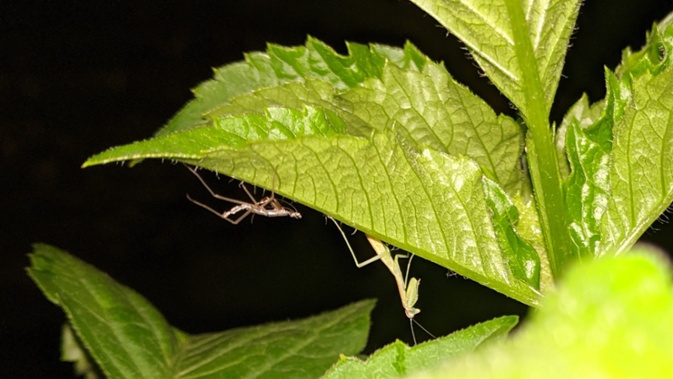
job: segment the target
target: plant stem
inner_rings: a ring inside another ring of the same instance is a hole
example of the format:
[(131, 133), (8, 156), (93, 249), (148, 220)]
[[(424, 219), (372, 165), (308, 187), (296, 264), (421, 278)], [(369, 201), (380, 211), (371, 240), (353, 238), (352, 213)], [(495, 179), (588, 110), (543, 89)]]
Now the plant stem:
[(521, 85), (525, 101), (520, 110), (528, 128), (526, 143), (531, 178), (535, 194), (537, 208), (540, 219), (553, 277), (558, 277), (564, 265), (573, 254), (570, 241), (559, 168), (553, 134), (548, 121), (551, 104), (547, 104), (530, 38), (530, 34), (523, 10), (521, 0), (505, 0), (514, 36), (516, 54), (522, 76)]

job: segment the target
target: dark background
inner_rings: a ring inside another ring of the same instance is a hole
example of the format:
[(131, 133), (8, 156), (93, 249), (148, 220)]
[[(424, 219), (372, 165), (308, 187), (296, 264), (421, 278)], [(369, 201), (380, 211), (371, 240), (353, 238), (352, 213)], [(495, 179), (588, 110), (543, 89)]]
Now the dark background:
[[(211, 77), (211, 68), (242, 59), (242, 52), (264, 49), (266, 41), (287, 45), (302, 44), (309, 33), (344, 52), (343, 41), (388, 43), (399, 46), (408, 38), (434, 60), (443, 60), (458, 80), (469, 85), (499, 111), (512, 114), (508, 103), (481, 77), (473, 62), (465, 59), (465, 51), (431, 18), (404, 0), (278, 1), (163, 2), (146, 0), (126, 3), (117, 1), (3, 2), (0, 6), (0, 217), (0, 377), (45, 378), (72, 377), (71, 365), (59, 362), (59, 333), (64, 317), (60, 309), (48, 302), (24, 273), (31, 242), (47, 242), (73, 253), (146, 296), (175, 325), (191, 334), (307, 316), (371, 296), (380, 299), (375, 311), (369, 349), (398, 338), (409, 341), (411, 336), (392, 279), (381, 263), (356, 269), (337, 230), (320, 215), (302, 207), (303, 220), (257, 218), (234, 227), (186, 201), (185, 193), (206, 196), (198, 182), (181, 166), (149, 160), (131, 169), (114, 164), (81, 170), (80, 165), (87, 157), (109, 147), (148, 137), (192, 97), (188, 89)], [(603, 64), (614, 69), (625, 46), (640, 47), (651, 24), (673, 10), (670, 0), (588, 1), (581, 12), (554, 109), (555, 121), (585, 91), (596, 101), (604, 95)], [(504, 314), (526, 314), (526, 307), (460, 277), (448, 276), (446, 270), (418, 259), (414, 261), (414, 273), (423, 279), (418, 320), (438, 335)], [(671, 225), (658, 222), (644, 237), (670, 249)], [(365, 256), (371, 253), (360, 235), (354, 237), (356, 250)], [(220, 189), (237, 187), (233, 183), (208, 177)]]

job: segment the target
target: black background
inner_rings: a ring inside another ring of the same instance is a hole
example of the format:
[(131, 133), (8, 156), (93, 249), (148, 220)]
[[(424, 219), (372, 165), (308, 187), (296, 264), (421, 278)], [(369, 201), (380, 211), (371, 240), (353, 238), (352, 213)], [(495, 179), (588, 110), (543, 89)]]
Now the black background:
[[(59, 333), (64, 317), (60, 309), (48, 302), (24, 273), (31, 242), (47, 242), (73, 253), (146, 296), (176, 326), (192, 334), (285, 319), (303, 317), (369, 297), (378, 298), (368, 350), (397, 338), (410, 341), (410, 334), (392, 279), (381, 263), (356, 270), (337, 230), (320, 215), (302, 207), (303, 220), (257, 218), (233, 227), (186, 201), (185, 193), (206, 196), (198, 182), (181, 166), (149, 160), (131, 169), (114, 164), (81, 170), (80, 165), (87, 157), (109, 147), (148, 137), (192, 97), (188, 89), (211, 77), (211, 67), (242, 59), (242, 52), (265, 49), (265, 41), (288, 45), (302, 44), (309, 33), (344, 53), (343, 40), (386, 43), (399, 46), (409, 39), (434, 60), (443, 60), (453, 75), (502, 112), (513, 114), (507, 102), (487, 83), (459, 45), (433, 19), (403, 0), (281, 1), (160, 2), (147, 0), (131, 2), (107, 1), (3, 2), (0, 6), (0, 212), (0, 377), (53, 378), (73, 376), (70, 364), (59, 363)], [(596, 101), (604, 95), (603, 64), (614, 69), (625, 46), (640, 47), (651, 24), (673, 10), (669, 0), (591, 0), (582, 8), (552, 117), (558, 121), (565, 110), (585, 91)], [(446, 270), (416, 258), (413, 273), (422, 278), (419, 321), (438, 335), (504, 314), (526, 314), (526, 307), (463, 278), (447, 275)], [(643, 237), (670, 249), (671, 226), (660, 222)], [(363, 258), (371, 253), (360, 235), (351, 238)], [(208, 177), (221, 191), (235, 191), (236, 184)]]

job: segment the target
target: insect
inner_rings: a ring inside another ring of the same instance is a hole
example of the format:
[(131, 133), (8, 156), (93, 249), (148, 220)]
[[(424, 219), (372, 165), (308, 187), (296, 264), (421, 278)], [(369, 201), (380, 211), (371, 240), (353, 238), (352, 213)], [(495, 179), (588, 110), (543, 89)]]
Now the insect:
[[(330, 217), (339, 230), (347, 245), (357, 267), (361, 268), (380, 259), (391, 273), (396, 282), (401, 302), (406, 316), (409, 320), (412, 337), (415, 346), (416, 338), (413, 326), (415, 324), (432, 337), (437, 338), (413, 318), (421, 311), (415, 305), (418, 299), (419, 293), (420, 279), (414, 278), (408, 279), (410, 266), (414, 255), (404, 255), (398, 254), (393, 258), (389, 248), (383, 242), (376, 238), (367, 235), (368, 241), (376, 253), (376, 255), (363, 262), (359, 262), (345, 234), (342, 229), (334, 219)], [(399, 258), (409, 258), (405, 275), (403, 275), (399, 262)]]
[(245, 192), (249, 198), (250, 202), (243, 201), (223, 196), (215, 193), (198, 173), (195, 168), (187, 167), (199, 180), (214, 198), (237, 204), (228, 210), (220, 212), (198, 201), (193, 199), (187, 193), (187, 199), (195, 204), (200, 206), (221, 218), (235, 225), (239, 223), (246, 217), (251, 214), (261, 215), (267, 217), (288, 217), (296, 219), (301, 219), (302, 215), (294, 209), (290, 209), (282, 205), (280, 201), (275, 198), (275, 194), (272, 191), (271, 196), (264, 196), (261, 200), (257, 201), (244, 184), (241, 182), (240, 186)]

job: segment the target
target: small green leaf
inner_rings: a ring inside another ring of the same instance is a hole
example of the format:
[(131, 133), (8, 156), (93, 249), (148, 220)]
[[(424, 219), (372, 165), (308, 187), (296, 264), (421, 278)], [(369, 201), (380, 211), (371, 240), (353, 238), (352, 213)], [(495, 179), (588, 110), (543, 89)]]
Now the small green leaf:
[(589, 116), (580, 120), (577, 115), (568, 121), (565, 139), (568, 160), (571, 172), (564, 184), (567, 208), (567, 213), (570, 229), (570, 235), (579, 254), (585, 256), (592, 256), (598, 253), (602, 237), (601, 232), (601, 221), (607, 206), (610, 190), (609, 175), (612, 144), (612, 131), (614, 127), (614, 120), (621, 118), (628, 101), (628, 89), (622, 86), (614, 75), (606, 71), (606, 76), (608, 88), (606, 101), (602, 102), (604, 109), (601, 117), (594, 120)]
[[(32, 265), (27, 271), (48, 299), (63, 308), (81, 344), (109, 378), (198, 378), (240, 377), (245, 374), (257, 377), (278, 377), (309, 378), (319, 376), (336, 361), (339, 354), (356, 354), (365, 346), (369, 325), (369, 315), (375, 301), (362, 301), (337, 310), (305, 319), (230, 330), (225, 332), (191, 336), (171, 327), (152, 305), (132, 290), (117, 283), (108, 276), (89, 265), (53, 247), (38, 244), (30, 256)], [(67, 344), (67, 351), (74, 352), (73, 344)], [(81, 361), (81, 356), (73, 357), (69, 358)]]
[(505, 316), (474, 325), (446, 336), (411, 347), (397, 341), (382, 348), (363, 361), (355, 357), (344, 357), (328, 371), (323, 378), (335, 379), (342, 378), (395, 378), (423, 370), (428, 370), (451, 358), (475, 351), (479, 347), (503, 340), (511, 330), (518, 322), (518, 316)]
[(634, 53), (630, 48), (624, 50), (622, 56), (622, 61), (620, 65), (616, 70), (616, 75), (626, 80), (630, 77), (636, 77), (648, 73), (654, 76), (670, 65), (673, 58), (673, 49), (671, 49), (672, 41), (670, 41), (671, 37), (671, 23), (673, 19), (673, 12), (667, 18), (657, 25), (655, 25), (647, 36), (645, 46), (639, 51)]
[(72, 362), (74, 366), (74, 372), (77, 377), (84, 377), (84, 379), (99, 379), (97, 368), (87, 353), (85, 348), (81, 345), (72, 329), (68, 324), (64, 324), (61, 333), (61, 360), (65, 362)]
[[(587, 95), (583, 94), (581, 98), (568, 110), (561, 124), (556, 131), (556, 139), (557, 155), (559, 159), (559, 167), (564, 181), (570, 174), (570, 168), (566, 153), (566, 142), (565, 138), (571, 123), (579, 123), (583, 129), (592, 125), (602, 116), (604, 109), (604, 101), (600, 101), (593, 104), (589, 104), (589, 100)], [(610, 91), (607, 92), (609, 97)]]
[(517, 208), (501, 187), (491, 180), (484, 178), (482, 183), (484, 188), (487, 204), (493, 215), (494, 230), (501, 248), (505, 256), (508, 260), (514, 276), (523, 281), (536, 290), (540, 289), (540, 259), (535, 249), (517, 233), (517, 228), (519, 221), (519, 213)]
[(452, 360), (428, 373), (413, 378), (434, 378), (560, 378), (669, 378), (673, 376), (673, 316), (673, 289), (669, 262), (664, 260), (662, 252), (640, 248), (628, 254), (586, 261), (571, 268), (562, 279), (556, 292), (546, 297), (540, 306), (512, 338), (502, 343), (491, 345), (472, 354)]

